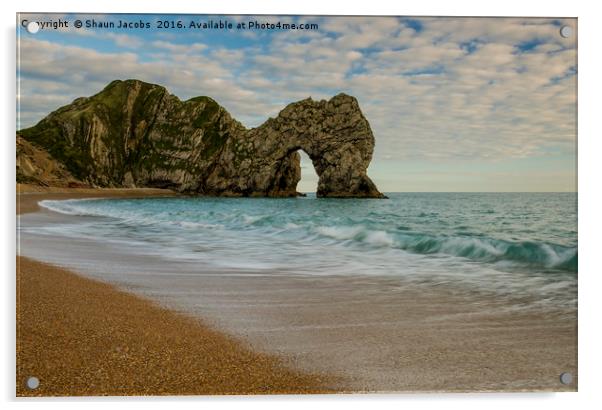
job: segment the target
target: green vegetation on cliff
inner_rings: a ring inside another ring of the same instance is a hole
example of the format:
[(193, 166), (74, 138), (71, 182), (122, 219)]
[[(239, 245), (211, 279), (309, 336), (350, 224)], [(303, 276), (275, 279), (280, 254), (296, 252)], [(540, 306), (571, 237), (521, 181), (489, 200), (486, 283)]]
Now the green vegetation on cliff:
[[(86, 184), (105, 187), (124, 186), (170, 187), (188, 193), (235, 196), (295, 196), (297, 183), (300, 178), (300, 161), (296, 150), (301, 149), (310, 154), (319, 177), (318, 196), (349, 197), (382, 197), (366, 173), (374, 148), (374, 136), (355, 99), (342, 93), (327, 101), (314, 101), (309, 98), (289, 105), (275, 118), (254, 129), (246, 129), (212, 98), (201, 96), (182, 101), (161, 86), (136, 80), (115, 80), (92, 97), (81, 97), (51, 113), (36, 125), (18, 132), (23, 139), (48, 153), (48, 159), (39, 163), (49, 164), (55, 161), (57, 166), (49, 166), (55, 182), (68, 176)], [(18, 172), (19, 179), (28, 181), (41, 175), (35, 168), (36, 161), (28, 161), (28, 173)]]
[(78, 98), (72, 104), (58, 109), (34, 126), (20, 131), (22, 137), (46, 149), (52, 157), (61, 162), (77, 179), (98, 185), (121, 186), (127, 174), (140, 175), (181, 170), (195, 166), (188, 163), (186, 154), (198, 146), (201, 159), (210, 159), (225, 143), (229, 134), (220, 129), (220, 117), (225, 111), (212, 98), (201, 96), (183, 102), (169, 94), (164, 87), (135, 80), (120, 81), (116, 80), (107, 85), (101, 92), (88, 98)]

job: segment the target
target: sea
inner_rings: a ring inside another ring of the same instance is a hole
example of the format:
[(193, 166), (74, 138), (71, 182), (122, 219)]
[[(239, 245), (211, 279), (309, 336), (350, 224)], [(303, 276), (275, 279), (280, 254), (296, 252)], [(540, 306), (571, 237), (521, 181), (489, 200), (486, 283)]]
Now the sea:
[(532, 308), (576, 309), (578, 264), (577, 229), (577, 193), (387, 193), (388, 199), (336, 199), (318, 198), (313, 194), (295, 198), (233, 198), (187, 197), (131, 199), (82, 199), (41, 201), (40, 205), (48, 211), (69, 216), (49, 224), (37, 223), (20, 226), (21, 233), (39, 238), (65, 238), (110, 245), (124, 253), (169, 261), (179, 261), (198, 268), (199, 273), (272, 277), (313, 277), (336, 276), (342, 278), (384, 277), (400, 283), (434, 287), (438, 286), (513, 300)]

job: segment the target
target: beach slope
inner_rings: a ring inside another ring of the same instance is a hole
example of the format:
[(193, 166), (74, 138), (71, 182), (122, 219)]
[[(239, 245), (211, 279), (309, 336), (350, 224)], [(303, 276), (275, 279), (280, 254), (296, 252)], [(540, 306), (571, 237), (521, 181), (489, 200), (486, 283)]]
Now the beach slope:
[[(81, 277), (63, 269), (18, 256), (17, 261), (17, 396), (144, 395), (257, 394), (294, 393), (327, 393), (329, 382), (324, 378), (292, 371), (279, 359), (252, 351), (233, 339), (208, 327), (193, 319), (158, 306), (149, 301), (118, 290), (113, 286)], [(40, 386), (35, 390), (26, 389), (26, 379), (35, 375), (40, 381)]]
[[(243, 394), (325, 393), (334, 392), (327, 377), (294, 371), (281, 359), (255, 352), (240, 342), (203, 324), (198, 320), (161, 307), (148, 300), (119, 290), (111, 285), (85, 278), (67, 270), (17, 255), (17, 299), (16, 396), (166, 395)], [(45, 199), (61, 199), (105, 197), (173, 196), (173, 191), (161, 189), (101, 189), (40, 187), (19, 184), (17, 188), (17, 214), (39, 211), (38, 202)], [(40, 380), (40, 386), (34, 390), (26, 388), (26, 380), (33, 376)]]

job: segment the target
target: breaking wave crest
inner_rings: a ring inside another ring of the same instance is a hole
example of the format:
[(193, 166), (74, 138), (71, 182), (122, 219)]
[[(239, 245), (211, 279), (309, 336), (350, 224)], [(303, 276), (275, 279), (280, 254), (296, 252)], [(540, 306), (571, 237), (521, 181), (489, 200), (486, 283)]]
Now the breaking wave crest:
[[(262, 212), (248, 213), (248, 209), (237, 208), (227, 212), (212, 211), (202, 215), (201, 219), (187, 220), (192, 214), (196, 219), (197, 213), (186, 208), (181, 213), (152, 208), (144, 209), (134, 205), (129, 206), (111, 206), (120, 202), (77, 199), (79, 200), (46, 200), (40, 202), (40, 206), (56, 212), (70, 215), (111, 217), (136, 226), (147, 225), (156, 225), (176, 227), (194, 231), (214, 229), (219, 226), (234, 232), (255, 232), (260, 239), (263, 233), (277, 236), (283, 240), (299, 238), (303, 238), (311, 242), (327, 239), (333, 244), (356, 247), (360, 250), (364, 248), (400, 250), (422, 255), (444, 255), (464, 258), (470, 261), (492, 264), (501, 267), (519, 267), (568, 272), (577, 272), (578, 264), (577, 247), (560, 245), (543, 241), (530, 240), (514, 241), (494, 238), (481, 232), (470, 233), (463, 229), (461, 233), (453, 234), (447, 233), (441, 234), (423, 233), (411, 228), (397, 229), (394, 224), (380, 225), (347, 220), (339, 220), (339, 224), (323, 224), (324, 220), (292, 219), (285, 211), (283, 214)], [(181, 231), (176, 235), (186, 235)]]
[(577, 248), (548, 243), (531, 241), (524, 241), (514, 242), (484, 237), (450, 236), (435, 236), (416, 233), (392, 233), (378, 230), (374, 231), (362, 226), (321, 226), (315, 230), (321, 235), (341, 241), (353, 241), (365, 243), (369, 245), (396, 248), (420, 254), (442, 254), (466, 258), (475, 261), (491, 263), (507, 263), (531, 267), (577, 272), (578, 261)]

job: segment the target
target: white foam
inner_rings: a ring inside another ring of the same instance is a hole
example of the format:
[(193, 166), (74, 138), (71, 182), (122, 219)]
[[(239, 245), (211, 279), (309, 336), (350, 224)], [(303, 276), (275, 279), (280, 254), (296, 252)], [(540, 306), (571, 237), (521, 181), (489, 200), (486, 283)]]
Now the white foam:
[(391, 247), (396, 243), (391, 235), (384, 231), (369, 231), (363, 241), (367, 243), (373, 245), (387, 247)]
[(69, 215), (86, 215), (89, 214), (77, 208), (71, 204), (72, 200), (67, 201), (47, 200), (43, 200), (37, 203), (39, 206), (48, 210), (59, 213)]
[(316, 231), (322, 235), (336, 239), (342, 240), (353, 239), (364, 230), (364, 226), (320, 226), (316, 228)]

